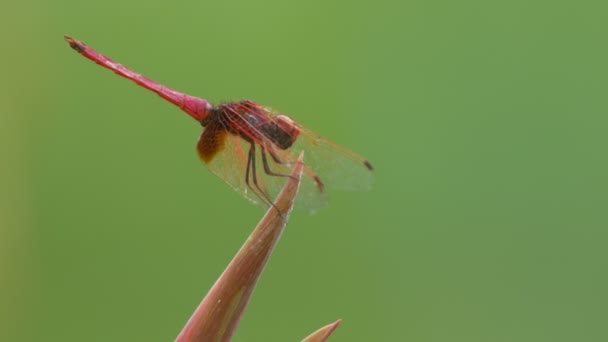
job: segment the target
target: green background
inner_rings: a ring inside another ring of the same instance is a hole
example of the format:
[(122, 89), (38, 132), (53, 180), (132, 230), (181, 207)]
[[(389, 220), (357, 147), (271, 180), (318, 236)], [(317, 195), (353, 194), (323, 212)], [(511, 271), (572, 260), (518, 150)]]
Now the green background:
[(262, 215), (262, 210), (246, 202), (200, 164), (193, 148), (201, 127), (169, 103), (77, 55), (62, 39), (67, 33), (141, 73), (177, 89), (217, 102), (247, 98), (278, 108), (331, 139), (369, 158), (377, 168), (374, 190), (363, 193), (333, 192), (329, 207), (313, 217), (295, 211), (236, 333), (234, 341), (297, 341), (319, 327), (341, 317), (344, 321), (330, 341), (608, 341), (608, 180), (608, 94), (607, 6), (598, 1), (298, 1), (106, 1), (13, 2), (4, 6), (1, 15), (0, 148), (0, 341), (170, 341), (177, 335), (196, 306)]

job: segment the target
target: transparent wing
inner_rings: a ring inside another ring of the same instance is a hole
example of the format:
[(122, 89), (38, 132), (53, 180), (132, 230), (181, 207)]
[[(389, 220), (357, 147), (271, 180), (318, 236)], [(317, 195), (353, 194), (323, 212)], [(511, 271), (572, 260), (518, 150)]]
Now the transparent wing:
[(374, 180), (374, 174), (372, 164), (364, 158), (345, 148), (309, 130), (301, 125), (302, 133), (292, 147), (292, 148), (298, 155), (300, 150), (305, 150), (306, 165), (317, 174), (327, 189), (337, 189), (353, 191), (366, 191), (372, 188)]
[[(197, 149), (201, 158), (211, 171), (221, 178), (244, 197), (257, 204), (268, 207), (277, 195), (291, 171), (301, 151), (304, 151), (304, 172), (295, 206), (313, 212), (327, 205), (326, 189), (366, 190), (370, 188), (374, 179), (371, 164), (351, 151), (324, 138), (294, 121), (298, 134), (294, 136), (295, 141), (287, 148), (281, 148), (269, 134), (259, 127), (284, 115), (269, 108), (260, 106), (254, 108), (259, 116), (256, 120), (236, 120), (241, 117), (226, 117), (223, 124), (208, 126), (202, 134), (197, 145)], [(234, 104), (234, 114), (242, 115), (251, 111), (252, 107), (247, 107), (248, 112)], [(248, 141), (235, 133), (230, 133), (228, 127), (234, 132), (239, 129), (247, 131)]]
[[(276, 152), (283, 162), (279, 164), (272, 158), (267, 150), (262, 151), (259, 144), (255, 144), (254, 159), (249, 161), (251, 144), (240, 137), (231, 134), (227, 132), (220, 138), (225, 139), (222, 145), (222, 149), (216, 153), (212, 159), (206, 161), (202, 158), (204, 164), (216, 175), (223, 180), (238, 193), (252, 202), (263, 207), (269, 207), (278, 194), (294, 164), (293, 152), (289, 153), (282, 151)], [(300, 186), (296, 203), (296, 207), (313, 212), (327, 205), (325, 191), (320, 191), (310, 170), (305, 170)], [(206, 141), (200, 136), (198, 146), (199, 152), (201, 144)]]
[[(197, 150), (200, 158), (207, 167), (236, 191), (254, 203), (263, 206), (268, 206), (267, 201), (247, 185), (246, 174), (250, 144), (246, 143), (244, 140), (229, 133), (224, 128), (207, 127), (200, 136), (197, 145)], [(210, 134), (211, 130), (217, 130), (217, 134)], [(208, 150), (213, 152), (212, 154), (204, 152)]]
[[(292, 156), (298, 156), (301, 150), (305, 151), (305, 163), (321, 180), (327, 189), (338, 189), (354, 191), (365, 191), (371, 189), (374, 181), (374, 176), (373, 167), (369, 161), (348, 149), (329, 140), (311, 130), (291, 118), (290, 119), (299, 129), (300, 133), (293, 145), (290, 148)], [(269, 107), (264, 107), (268, 114), (274, 117), (285, 115)]]

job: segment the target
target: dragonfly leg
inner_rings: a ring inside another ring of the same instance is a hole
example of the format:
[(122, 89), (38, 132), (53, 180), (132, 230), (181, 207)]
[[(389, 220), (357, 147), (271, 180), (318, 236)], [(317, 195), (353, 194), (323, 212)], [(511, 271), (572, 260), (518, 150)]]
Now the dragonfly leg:
[[(324, 184), (321, 180), (318, 175), (305, 165), (304, 166), (304, 173), (308, 176), (312, 178), (319, 191), (322, 193), (324, 192)], [(274, 150), (270, 145), (266, 147), (272, 158), (276, 163), (286, 165), (290, 165), (294, 163), (292, 162), (283, 161)], [(261, 146), (262, 150), (262, 155), (265, 169), (267, 164), (264, 153), (264, 150)], [(264, 171), (268, 174), (267, 170)]]
[(248, 154), (247, 163), (245, 177), (245, 181), (248, 187), (253, 190), (249, 182), (249, 177), (251, 168), (252, 160), (252, 151), (251, 147)]
[[(266, 204), (274, 207), (274, 204), (267, 194), (259, 185), (257, 178), (256, 166), (255, 153), (255, 143), (251, 142), (251, 143), (248, 155), (248, 160), (246, 170), (245, 180), (248, 187)], [(255, 188), (251, 185), (250, 180), (252, 181)]]
[(284, 161), (280, 158), (276, 152), (272, 147), (273, 146), (267, 145), (266, 148), (274, 161), (279, 164), (288, 165), (293, 164), (293, 162)]
[[(250, 177), (255, 179), (255, 150), (253, 145), (251, 145), (248, 155), (246, 170), (245, 179), (248, 188), (250, 188), (255, 194), (259, 196), (258, 192), (254, 189), (250, 183)], [(253, 172), (253, 175), (250, 174)]]
[[(249, 188), (266, 204), (274, 208), (279, 213), (280, 217), (284, 220), (286, 219), (283, 214), (269, 197), (267, 193), (260, 187), (257, 181), (256, 165), (255, 154), (255, 143), (251, 142), (250, 149), (248, 155), (248, 160), (246, 170), (246, 183)], [(254, 185), (257, 190), (253, 188), (249, 182), (250, 178), (250, 173)], [(264, 163), (267, 164), (266, 160)], [(265, 157), (262, 158), (265, 159)]]
[[(268, 160), (266, 154), (266, 150), (264, 147), (260, 146), (261, 153), (263, 164), (264, 170), (267, 175), (274, 176), (287, 177), (291, 177), (293, 176), (287, 174), (279, 173), (272, 171), (268, 163)], [(272, 158), (276, 161), (274, 157)], [(280, 164), (282, 163), (278, 162), (276, 162)]]

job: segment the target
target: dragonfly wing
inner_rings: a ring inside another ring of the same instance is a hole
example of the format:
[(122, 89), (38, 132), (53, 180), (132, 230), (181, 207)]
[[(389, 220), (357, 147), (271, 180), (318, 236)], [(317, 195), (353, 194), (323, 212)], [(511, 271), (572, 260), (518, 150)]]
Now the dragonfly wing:
[(315, 172), (328, 189), (337, 189), (353, 191), (366, 191), (371, 189), (374, 181), (374, 174), (372, 165), (367, 160), (351, 151), (302, 127), (302, 133), (292, 148), (297, 151), (302, 150), (306, 151), (306, 157), (305, 162), (308, 167)]
[(254, 203), (261, 205), (266, 205), (262, 200), (247, 184), (245, 177), (249, 150), (249, 146), (245, 146), (243, 139), (238, 139), (225, 130), (221, 125), (210, 125), (202, 132), (197, 143), (197, 151), (200, 159), (210, 170), (236, 191)]
[(269, 187), (274, 192), (278, 193), (284, 181), (284, 176), (277, 176), (274, 174), (289, 175), (294, 167), (298, 157), (303, 150), (304, 154), (304, 159), (303, 176), (301, 180), (297, 198), (295, 202), (295, 207), (311, 212), (315, 212), (327, 205), (327, 195), (325, 190), (325, 186), (321, 181), (314, 170), (309, 167), (307, 162), (308, 154), (308, 150), (296, 149), (291, 148), (283, 150), (265, 140), (266, 165), (270, 171), (264, 169), (264, 159), (262, 155), (262, 176)]
[(238, 192), (253, 202), (265, 206), (271, 205), (291, 172), (300, 153), (304, 152), (304, 172), (296, 202), (296, 206), (313, 212), (327, 205), (326, 189), (366, 190), (370, 188), (374, 178), (371, 164), (353, 152), (320, 136), (281, 113), (258, 105), (250, 101), (242, 101), (219, 106), (220, 115), (218, 120), (208, 124), (201, 136), (197, 145), (200, 158), (211, 170)]
[[(371, 189), (374, 179), (373, 167), (370, 162), (350, 150), (331, 141), (318, 134), (290, 118), (294, 125), (298, 127), (299, 134), (295, 142), (289, 149), (291, 152), (292, 157), (299, 155), (300, 151), (305, 151), (305, 163), (308, 167), (309, 171), (313, 171), (328, 189), (338, 189), (356, 191), (366, 191)], [(285, 115), (269, 107), (264, 107), (269, 116), (276, 117)]]
[[(274, 146), (267, 145), (263, 148), (264, 142), (254, 144), (253, 157), (251, 161), (249, 156), (253, 145), (240, 137), (228, 132), (221, 127), (208, 126), (198, 139), (197, 150), (200, 158), (207, 167), (237, 192), (252, 202), (263, 207), (269, 207), (280, 191), (293, 167), (296, 159), (293, 150), (277, 150)], [(304, 173), (296, 202), (297, 207), (313, 212), (327, 204), (325, 193), (319, 187), (314, 178), (314, 172), (305, 166)]]

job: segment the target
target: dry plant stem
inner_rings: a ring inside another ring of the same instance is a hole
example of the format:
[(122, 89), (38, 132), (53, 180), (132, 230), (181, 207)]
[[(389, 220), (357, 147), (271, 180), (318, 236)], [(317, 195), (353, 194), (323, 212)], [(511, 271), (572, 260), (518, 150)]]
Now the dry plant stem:
[(294, 201), (300, 182), (303, 166), (303, 152), (292, 172), (292, 177), (287, 178), (286, 183), (275, 201), (275, 207), (270, 207), (255, 229), (195, 311), (177, 338), (177, 342), (212, 341), (229, 341), (234, 332), (253, 291), (260, 275), (269, 257), (285, 226), (290, 212), (293, 207)]
[(340, 319), (335, 322), (327, 325), (314, 332), (314, 333), (302, 340), (302, 342), (325, 342), (342, 321)]

